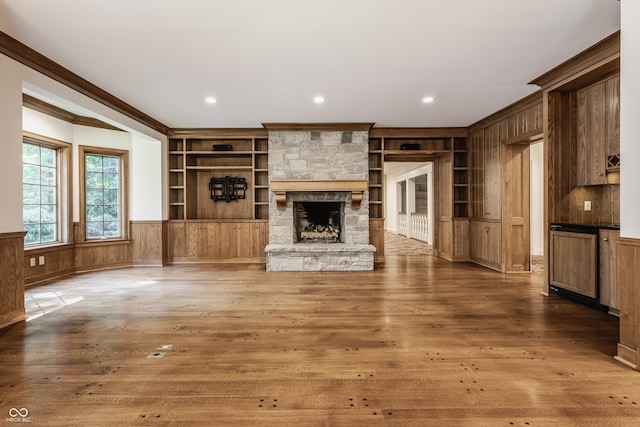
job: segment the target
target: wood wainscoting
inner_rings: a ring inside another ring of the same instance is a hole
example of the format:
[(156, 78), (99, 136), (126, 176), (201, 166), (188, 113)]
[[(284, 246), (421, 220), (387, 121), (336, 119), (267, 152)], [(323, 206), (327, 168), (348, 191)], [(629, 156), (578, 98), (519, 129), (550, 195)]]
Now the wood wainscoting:
[(134, 265), (154, 265), (159, 266), (165, 264), (166, 257), (163, 253), (164, 244), (163, 243), (166, 239), (166, 225), (161, 221), (131, 221), (130, 224), (131, 249), (132, 261)]
[(24, 270), (22, 256), (24, 249), (24, 232), (0, 233), (0, 270), (3, 274), (0, 274), (0, 329), (23, 320), (26, 318), (24, 302)]
[(24, 265), (25, 285), (33, 285), (43, 283), (75, 272), (75, 244), (60, 245), (43, 247), (32, 249), (28, 249), (24, 251)]
[(620, 298), (620, 338), (615, 359), (638, 370), (640, 363), (640, 327), (639, 323), (640, 317), (640, 288), (638, 280), (640, 276), (640, 239), (622, 238), (616, 238), (615, 242)]

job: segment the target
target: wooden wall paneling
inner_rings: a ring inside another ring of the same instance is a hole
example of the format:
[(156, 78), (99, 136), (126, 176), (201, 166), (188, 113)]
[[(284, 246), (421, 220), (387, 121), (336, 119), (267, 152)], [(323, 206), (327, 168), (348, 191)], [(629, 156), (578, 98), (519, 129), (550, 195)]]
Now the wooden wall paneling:
[(129, 266), (132, 264), (130, 246), (130, 241), (126, 240), (118, 240), (116, 241), (105, 241), (82, 243), (76, 244), (75, 257), (75, 262), (76, 272), (93, 271)]
[(617, 263), (620, 307), (620, 341), (618, 345), (616, 359), (638, 370), (640, 363), (639, 355), (640, 351), (640, 288), (638, 280), (640, 276), (640, 239), (619, 238), (615, 240), (615, 256)]
[(205, 241), (200, 243), (203, 247), (202, 252), (202, 256), (209, 258), (216, 258), (219, 256), (220, 246), (225, 244), (225, 242), (220, 241), (219, 227), (219, 223), (215, 222), (211, 222), (207, 223), (201, 223), (202, 229), (201, 227), (202, 232), (198, 236)]
[[(70, 244), (68, 245), (60, 245), (27, 250), (24, 253), (24, 261), (25, 283), (27, 286), (41, 283), (70, 274), (75, 273), (75, 245)], [(44, 255), (45, 265), (39, 265), (39, 257)], [(31, 258), (35, 258), (35, 266), (31, 268), (30, 263)]]
[(617, 268), (615, 254), (615, 240), (620, 237), (620, 230), (601, 229), (599, 233), (599, 242), (598, 246), (599, 254), (599, 269), (600, 303), (614, 310), (619, 310), (620, 304)]
[(0, 329), (15, 323), (25, 320), (26, 316), (24, 302), (24, 263), (23, 259), (24, 243), (24, 232), (16, 232), (14, 233), (4, 233), (0, 234), (0, 270), (2, 273), (0, 276)]
[(162, 265), (163, 261), (163, 226), (162, 221), (130, 221), (130, 227), (132, 260), (135, 265)]
[(369, 224), (369, 242), (376, 247), (375, 260), (376, 262), (380, 262), (384, 260), (384, 218), (371, 218)]
[(515, 145), (504, 146), (504, 187), (503, 191), (504, 197), (503, 212), (502, 217), (504, 226), (503, 231), (503, 256), (506, 271), (530, 271), (530, 226), (529, 221), (530, 213), (530, 160), (528, 143)]
[[(253, 197), (250, 195), (253, 191), (253, 172), (242, 170), (237, 171), (229, 170), (217, 171), (198, 171), (196, 178), (197, 183), (195, 189), (190, 188), (189, 193), (191, 200), (187, 203), (196, 203), (196, 209), (195, 216), (189, 219), (252, 219), (254, 215)], [(244, 178), (247, 183), (247, 198), (235, 201), (228, 202), (222, 201), (214, 202), (210, 197), (209, 182), (212, 177), (223, 178), (226, 176)]]
[(438, 256), (449, 260), (453, 260), (453, 225), (452, 221), (453, 217), (453, 153), (447, 153), (440, 156), (437, 163), (438, 178), (437, 205), (438, 237), (439, 235), (438, 246)]
[(549, 92), (548, 97), (548, 128), (545, 142), (548, 155), (548, 217), (550, 222), (571, 222), (571, 193), (576, 183), (576, 138), (575, 113), (576, 97), (575, 93), (563, 92)]

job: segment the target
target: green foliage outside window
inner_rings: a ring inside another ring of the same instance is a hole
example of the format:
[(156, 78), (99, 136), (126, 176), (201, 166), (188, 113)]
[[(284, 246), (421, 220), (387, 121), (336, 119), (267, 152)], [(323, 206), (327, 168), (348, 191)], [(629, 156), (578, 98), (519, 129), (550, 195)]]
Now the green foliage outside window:
[(87, 154), (85, 158), (85, 189), (86, 211), (86, 232), (87, 238), (107, 238), (120, 237), (120, 161), (118, 157)]
[(57, 171), (56, 150), (26, 143), (23, 146), (23, 219), (24, 229), (27, 233), (24, 239), (25, 244), (33, 244), (55, 242), (57, 238), (58, 211), (57, 204)]

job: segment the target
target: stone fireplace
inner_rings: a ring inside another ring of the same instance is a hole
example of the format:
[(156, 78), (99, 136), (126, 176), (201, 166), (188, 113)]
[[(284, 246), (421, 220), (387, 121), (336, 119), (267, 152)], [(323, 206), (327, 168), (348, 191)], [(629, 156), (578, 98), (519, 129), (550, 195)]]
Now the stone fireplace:
[(274, 125), (264, 125), (269, 131), (269, 182), (270, 188), (269, 227), (269, 243), (265, 250), (267, 257), (267, 271), (352, 271), (373, 269), (375, 247), (369, 244), (368, 167), (368, 130), (328, 131), (317, 131), (310, 129), (273, 129)]

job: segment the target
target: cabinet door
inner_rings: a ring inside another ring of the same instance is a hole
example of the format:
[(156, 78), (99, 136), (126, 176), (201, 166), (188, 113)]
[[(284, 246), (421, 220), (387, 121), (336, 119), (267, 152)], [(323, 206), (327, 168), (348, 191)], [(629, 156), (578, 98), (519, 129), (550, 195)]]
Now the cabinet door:
[(606, 160), (605, 145), (606, 123), (606, 82), (600, 82), (582, 90), (577, 93), (577, 186), (606, 184)]
[(620, 154), (620, 76), (616, 76), (606, 80), (606, 155), (615, 154)]
[(599, 261), (600, 271), (599, 275), (600, 279), (600, 303), (614, 309), (619, 309), (619, 294), (616, 264), (614, 239), (620, 235), (619, 230), (601, 230), (599, 238)]
[(219, 223), (219, 230), (218, 251), (217, 255), (221, 258), (233, 258), (237, 256), (237, 223)]
[(597, 267), (597, 235), (591, 234), (556, 231), (550, 231), (550, 284), (561, 288), (570, 291), (593, 298), (597, 298), (597, 277), (596, 273)]

